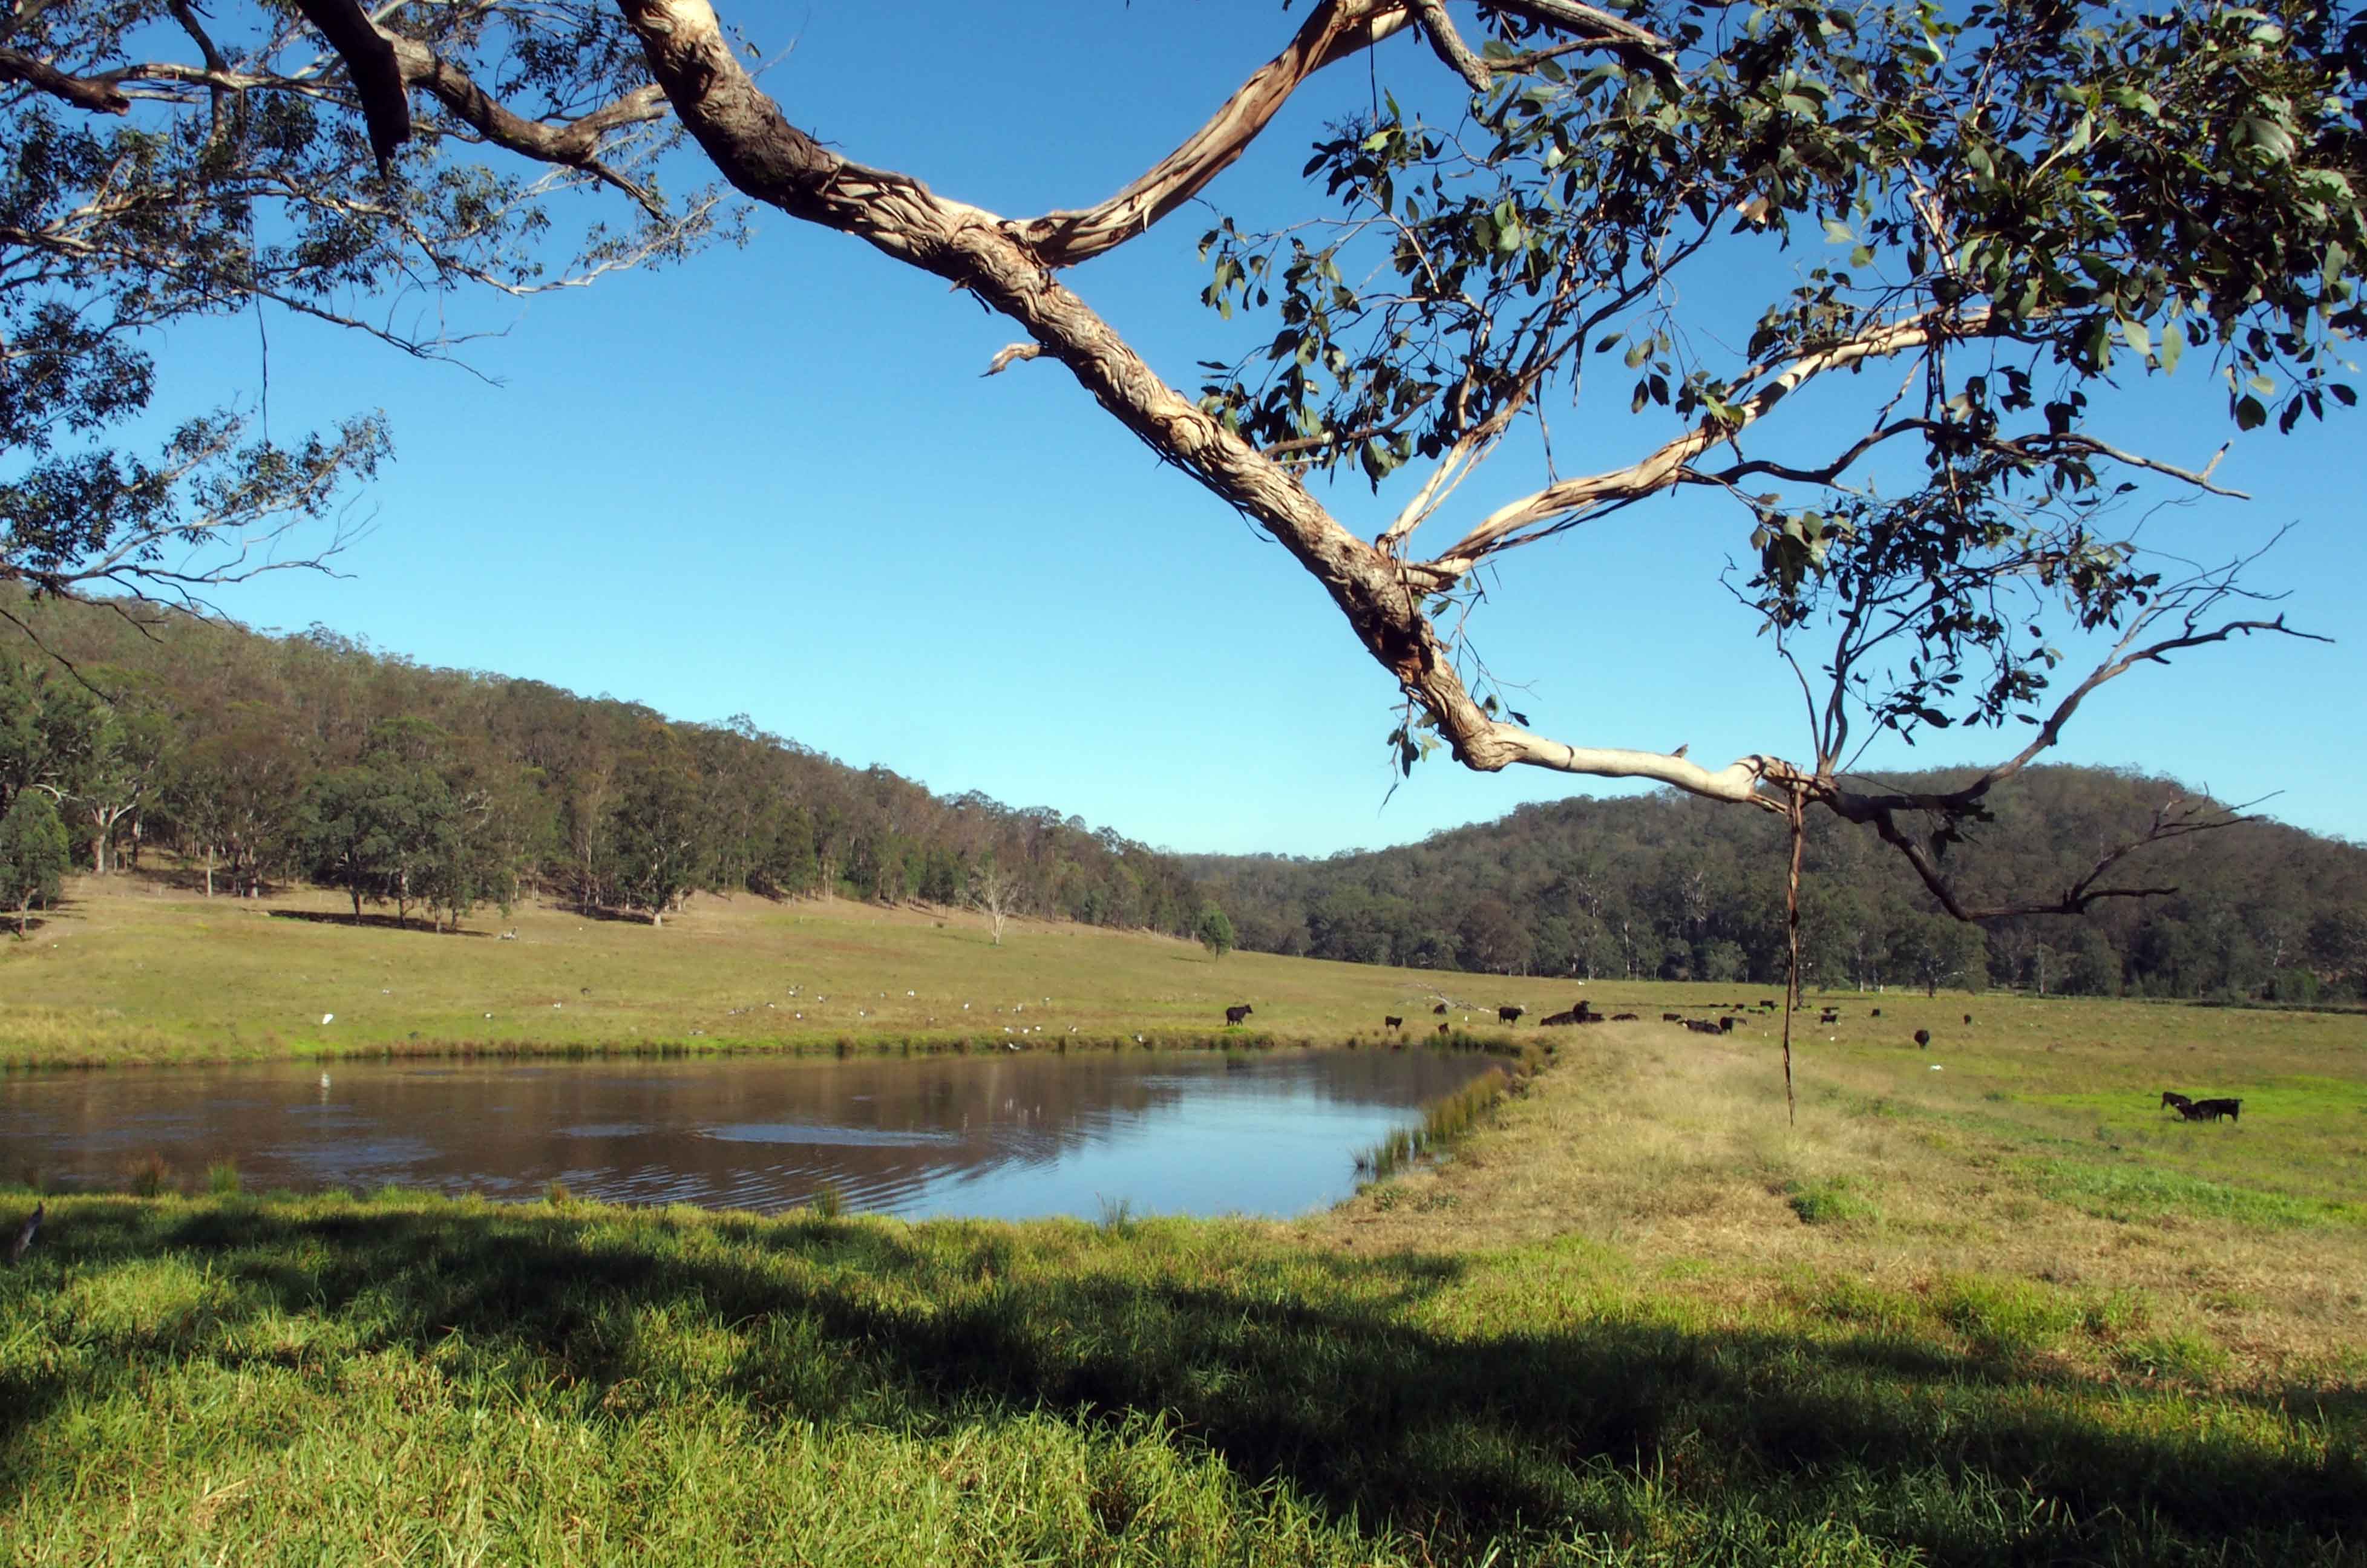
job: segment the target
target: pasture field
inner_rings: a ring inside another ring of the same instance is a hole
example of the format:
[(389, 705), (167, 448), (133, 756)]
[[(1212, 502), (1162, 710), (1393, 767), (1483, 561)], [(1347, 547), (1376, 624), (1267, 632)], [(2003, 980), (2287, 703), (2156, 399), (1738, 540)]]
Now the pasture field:
[(179, 876), (77, 878), (64, 908), (20, 942), (0, 936), (0, 1066), (60, 1066), (391, 1053), (779, 1049), (1002, 1042), (1007, 1032), (1046, 1043), (1056, 1036), (1183, 1043), (1226, 1035), (1225, 1007), (1250, 1000), (1257, 1010), (1234, 1039), (1334, 1042), (1357, 1030), (1376, 1037), (1385, 1013), (1428, 1012), (1433, 987), (1495, 993), (1488, 980), (1234, 953), (1217, 962), (1197, 943), (1155, 935), (1014, 919), (997, 946), (969, 911), (702, 897), (660, 929), (538, 905), (472, 919), (467, 933), (440, 935), (372, 914), (357, 928), (338, 895), (311, 888), (255, 901), (197, 896)]
[[(0, 961), (0, 1036), (29, 1019), (56, 1032), (17, 1062), (490, 1043), (501, 1048), (788, 1046), (934, 1035), (892, 1010), (877, 1035), (837, 1017), (783, 1031), (776, 982), (827, 992), (980, 989), (1103, 1035), (1195, 1041), (1225, 1001), (1251, 999), (1274, 1039), (1376, 1039), (1383, 1010), (1429, 1029), (1429, 992), (1531, 1009), (1505, 1036), (1553, 1043), (1549, 1064), (1437, 1159), (1413, 1161), (1335, 1210), (1288, 1221), (1127, 1219), (1008, 1224), (441, 1201), (414, 1194), (247, 1195), (226, 1170), (205, 1196), (57, 1198), (27, 1260), (0, 1273), (0, 1562), (1577, 1563), (2367, 1564), (2367, 1021), (2358, 1017), (1987, 996), (1831, 995), (1840, 1021), (1796, 1028), (1797, 1122), (1787, 1121), (1772, 1024), (1704, 1037), (1659, 1021), (1772, 990), (1441, 976), (1233, 954), (1152, 939), (1024, 927), (993, 950), (967, 917), (705, 902), (663, 931), (521, 911), (514, 944), (271, 919), (132, 886), (93, 894)], [(549, 1010), (551, 964), (598, 977), (579, 1033), (493, 1032), (468, 1011)], [(2158, 1109), (2161, 1089), (2244, 1099), (2240, 1122), (2191, 1125)], [(1539, 1032), (1578, 996), (1637, 1021)], [(0, 1187), (0, 1235), (36, 1195)], [(232, 1052), (210, 1035), (252, 1010)]]

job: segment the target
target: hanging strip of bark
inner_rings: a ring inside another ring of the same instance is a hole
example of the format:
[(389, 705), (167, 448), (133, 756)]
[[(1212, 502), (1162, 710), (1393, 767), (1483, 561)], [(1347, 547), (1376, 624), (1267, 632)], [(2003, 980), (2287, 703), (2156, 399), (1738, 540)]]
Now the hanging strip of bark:
[(1783, 1049), (1788, 1123), (1797, 1122), (1792, 1068), (1792, 1019), (1801, 998), (1801, 971), (1799, 921), (1799, 892), (1803, 857), (1806, 795), (1803, 789), (1795, 784), (1787, 792), (1785, 811), (1790, 830), (1790, 853), (1787, 882), (1787, 972), (1783, 1033)]

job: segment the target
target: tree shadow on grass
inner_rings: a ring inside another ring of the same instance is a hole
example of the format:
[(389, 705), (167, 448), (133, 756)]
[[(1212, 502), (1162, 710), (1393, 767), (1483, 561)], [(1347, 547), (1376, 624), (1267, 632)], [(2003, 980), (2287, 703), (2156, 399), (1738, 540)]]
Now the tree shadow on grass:
[(492, 937), (492, 931), (452, 927), (438, 931), (432, 922), (414, 918), (400, 920), (395, 916), (379, 913), (365, 913), (357, 919), (349, 912), (278, 908), (267, 911), (271, 919), (298, 921), (353, 929), (395, 931), (413, 934), (482, 940)]
[[(923, 1436), (1001, 1415), (1045, 1411), (1093, 1429), (1156, 1412), (1251, 1484), (1280, 1477), (1334, 1513), (1416, 1533), (1439, 1560), (1482, 1559), (1490, 1541), (1651, 1531), (1654, 1510), (1705, 1507), (1747, 1539), (1834, 1521), (1935, 1562), (2331, 1559), (2367, 1531), (2367, 1481), (2355, 1395), (2326, 1390), (2323, 1440), (2269, 1429), (2239, 1401), (2195, 1403), (2033, 1371), (2008, 1353), (1969, 1354), (1878, 1332), (1828, 1337), (1678, 1326), (1632, 1312), (1441, 1331), (1467, 1263), (1432, 1255), (1362, 1259), (1150, 1232), (1133, 1240), (1093, 1230), (632, 1216), (597, 1208), (228, 1204), (186, 1206), (77, 1200), (56, 1205), (39, 1266), (85, 1279), (167, 1252), (201, 1261), (232, 1303), (176, 1315), (117, 1355), (80, 1357), (83, 1398), (191, 1359), (232, 1366), (260, 1354), (236, 1325), (266, 1311), (345, 1321), (366, 1350), (461, 1346), (561, 1411), (609, 1420), (612, 1393), (663, 1412), (669, 1390), (721, 1394), (772, 1418), (891, 1425)], [(65, 1374), (22, 1355), (0, 1371), (0, 1495), (25, 1484), (26, 1438), (68, 1395)], [(648, 1323), (707, 1322), (739, 1337), (726, 1371), (685, 1365)], [(0, 1316), (43, 1286), (32, 1269), (0, 1280)]]

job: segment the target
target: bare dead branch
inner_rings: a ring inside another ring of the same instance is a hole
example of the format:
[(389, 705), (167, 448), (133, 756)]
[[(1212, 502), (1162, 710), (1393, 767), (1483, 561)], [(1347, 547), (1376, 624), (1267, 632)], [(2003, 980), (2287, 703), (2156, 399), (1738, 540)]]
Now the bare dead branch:
[(2147, 847), (2196, 834), (2248, 824), (2258, 818), (2243, 814), (2248, 807), (2224, 808), (2209, 803), (2174, 799), (2157, 809), (2146, 830), (2112, 847), (2053, 902), (1991, 906), (1965, 905), (1939, 865), (1931, 848), (1899, 826), (1895, 812), (1886, 809), (1858, 820), (1868, 822), (1884, 840), (1900, 851), (1929, 890), (1953, 918), (1968, 922), (2030, 915), (2081, 915), (2099, 901), (2113, 898), (2137, 898), (2174, 895), (2177, 886), (2096, 886), (2102, 877), (2129, 855)]
[[(2156, 472), (2208, 493), (2238, 500), (2250, 500), (2250, 494), (2217, 484), (2211, 476), (2226, 449), (2225, 446), (2201, 469), (2189, 468), (2122, 448), (2079, 433), (2033, 433), (2020, 436), (1994, 438), (1977, 443), (1981, 450), (2033, 462), (2059, 457), (2101, 457), (2120, 465)], [(1942, 422), (1910, 416), (1881, 423), (1825, 465), (1812, 469), (1764, 459), (1748, 459), (1711, 473), (1689, 474), (1686, 478), (1729, 486), (1754, 476), (1821, 485), (1833, 484), (1874, 447), (1901, 434), (1936, 433), (1943, 428)]]
[(1034, 343), (1019, 343), (1007, 345), (993, 356), (987, 370), (981, 373), (981, 377), (991, 377), (1001, 373), (1014, 362), (1036, 359), (1043, 352), (1042, 344)]

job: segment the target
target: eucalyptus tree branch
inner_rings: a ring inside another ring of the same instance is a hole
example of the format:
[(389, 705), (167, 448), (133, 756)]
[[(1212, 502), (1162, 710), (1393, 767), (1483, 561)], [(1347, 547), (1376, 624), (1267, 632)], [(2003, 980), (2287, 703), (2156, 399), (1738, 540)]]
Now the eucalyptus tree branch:
[(651, 215), (663, 217), (665, 209), (651, 194), (600, 162), (599, 154), (606, 138), (617, 130), (665, 118), (663, 94), (654, 84), (641, 86), (597, 108), (554, 126), (517, 115), (479, 86), (470, 77), (424, 43), (389, 34), (406, 85), (425, 90), (459, 118), (494, 144), (528, 158), (576, 167), (622, 190)]
[(912, 176), (859, 164), (826, 149), (794, 126), (739, 64), (706, 0), (619, 0), (678, 118), (735, 187), (787, 213), (861, 239), (889, 255), (947, 278), (1020, 323), (1043, 354), (1061, 362), (1096, 400), (1151, 448), (1266, 529), (1325, 588), (1367, 649), (1433, 721), (1460, 762), (1489, 773), (1515, 763), (1596, 776), (1651, 778), (1708, 797), (1782, 809), (1756, 791), (1768, 760), (1753, 756), (1714, 770), (1672, 755), (1623, 749), (1574, 747), (1496, 719), (1473, 699), (1421, 608), (1421, 591), (1408, 567), (1356, 537), (1328, 513), (1281, 462), (1257, 449), (1164, 382), (1085, 302), (1062, 284), (1015, 227), (980, 209), (939, 197)]
[[(406, 37), (372, 29), (397, 66), (401, 88), (424, 90), (488, 142), (537, 161), (575, 167), (622, 191), (652, 215), (663, 217), (663, 209), (647, 190), (600, 161), (601, 149), (611, 132), (664, 118), (663, 95), (654, 85), (645, 85), (556, 126), (515, 114), (430, 46)], [(142, 62), (85, 75), (73, 75), (15, 50), (0, 48), (0, 82), (18, 80), (81, 108), (123, 115), (152, 84), (232, 92), (285, 92), (317, 97), (335, 96), (333, 84), (315, 75), (270, 73), (231, 68), (202, 37), (209, 53), (203, 69), (172, 62)], [(393, 131), (393, 123), (382, 111), (373, 139)], [(390, 150), (411, 134), (407, 108), (399, 138), (386, 143)]]
[[(300, 558), (255, 559), (306, 521), (322, 516), (346, 483), (368, 478), (388, 450), (383, 427), (376, 419), (351, 422), (331, 442), (311, 441), (296, 453), (238, 448), (241, 423), (232, 418), (175, 446), (161, 467), (139, 472), (137, 481), (111, 510), (120, 514), (102, 545), (95, 550), (68, 554), (23, 548), (0, 555), (0, 581), (19, 583), (38, 596), (88, 600), (99, 585), (145, 598), (143, 584), (161, 585), (180, 592), (244, 581), (267, 572), (299, 570), (321, 570), (357, 536), (342, 526), (327, 543)], [(0, 491), (9, 534), (47, 535), (46, 519), (12, 487)], [(173, 547), (182, 551), (181, 564), (167, 564), (161, 558)]]
[(1442, 554), (1411, 569), (1429, 588), (1444, 587), (1463, 578), (1489, 556), (1558, 530), (1537, 528), (1584, 509), (1653, 494), (1682, 482), (1692, 459), (1763, 417), (1799, 387), (1818, 375), (1937, 343), (1988, 333), (1994, 319), (1984, 308), (1963, 312), (1933, 310), (1865, 329), (1838, 343), (1797, 355), (1752, 391), (1731, 404), (1727, 417), (1710, 415), (1637, 462), (1617, 469), (1560, 481), (1496, 509)]
[[(2149, 844), (2243, 820), (2240, 817), (2205, 822), (2196, 814), (2164, 809), (2146, 833), (2112, 850), (2052, 903), (1979, 908), (1966, 902), (1946, 874), (1936, 852), (1954, 837), (1956, 825), (1980, 812), (1985, 796), (2056, 744), (2077, 709), (2095, 690), (2144, 663), (2165, 664), (2173, 653), (2256, 634), (2273, 634), (2316, 641), (2329, 640), (2288, 626), (2283, 616), (2211, 623), (2211, 611), (2230, 597), (2252, 597), (2235, 586), (2237, 574), (2253, 558), (2245, 558), (2171, 588), (2137, 615), (2103, 660), (2041, 720), (2031, 743), (1954, 791), (1865, 793), (1846, 787), (1832, 774), (1829, 747), (1813, 775), (1779, 764), (1770, 770), (1770, 781), (1798, 786), (1845, 820), (1869, 827), (1901, 853), (1950, 915), (1970, 921), (2020, 914), (2078, 914), (2102, 898), (2148, 896), (2176, 890), (2157, 887), (2100, 887), (2096, 886), (2123, 858)], [(1928, 842), (1909, 832), (1898, 819), (1910, 812), (1938, 816), (1943, 826)], [(1837, 658), (1831, 715), (1838, 716), (1846, 665)], [(2179, 623), (2173, 634), (2146, 641), (2147, 635), (2169, 619)]]
[(1413, 7), (1424, 36), (1443, 62), (1467, 84), (1475, 95), (1487, 92), (1493, 77), (1487, 62), (1466, 45), (1456, 31), (1443, 0), (1413, 0)]
[[(1484, 421), (1462, 433), (1437, 462), (1431, 474), (1375, 541), (1376, 547), (1397, 555), (1406, 538), (1435, 512), (1471, 472), (1482, 465), (1518, 414), (1530, 406), (1544, 381), (1566, 358), (1580, 351), (1586, 337), (1649, 291), (1649, 280), (1638, 280), (1620, 288), (1580, 317), (1561, 340), (1547, 332), (1536, 332), (1531, 355), (1516, 376), (1513, 386)], [(1677, 247), (1659, 270), (1666, 271), (1694, 256), (1710, 237), (1707, 229)], [(1559, 318), (1572, 289), (1566, 281), (1548, 310), (1538, 312)]]
[(1114, 196), (1089, 209), (1057, 211), (1006, 225), (1046, 267), (1065, 267), (1088, 260), (1139, 234), (1197, 194), (1243, 153), (1304, 82), (1326, 66), (1358, 53), (1406, 27), (1414, 18), (1411, 0), (1321, 0), (1283, 51), (1250, 76), (1212, 117), (1173, 151)]
[(71, 74), (33, 55), (13, 48), (0, 46), (0, 83), (20, 82), (86, 111), (120, 115), (128, 113), (132, 100), (118, 87), (103, 80)]
[(411, 118), (406, 76), (392, 40), (371, 22), (356, 0), (291, 0), (299, 11), (310, 21), (343, 61), (358, 99), (371, 148), (382, 173), (391, 170), (398, 148), (411, 136)]
[[(1329, 65), (1364, 51), (1418, 21), (1438, 56), (1478, 93), (1497, 75), (1527, 66), (1529, 61), (1489, 62), (1473, 53), (1457, 36), (1440, 0), (1322, 0), (1282, 51), (1249, 77), (1211, 118), (1173, 151), (1116, 194), (1089, 209), (1059, 211), (1011, 222), (1015, 236), (1033, 250), (1043, 265), (1053, 268), (1074, 265), (1130, 241), (1196, 195), (1246, 151), (1304, 82)], [(1581, 45), (1602, 45), (1665, 61), (1668, 45), (1648, 30), (1574, 0), (1506, 0), (1501, 8), (1576, 36)]]
[(2243, 825), (2258, 819), (2242, 814), (2245, 807), (2221, 808), (2210, 804), (2174, 800), (2157, 809), (2147, 829), (2112, 847), (2054, 901), (1988, 906), (1967, 904), (1944, 874), (1931, 848), (1900, 827), (1892, 811), (1885, 810), (1866, 818), (1882, 839), (1899, 851), (1944, 909), (1958, 920), (1976, 921), (2032, 915), (2081, 915), (2099, 901), (2112, 898), (2137, 898), (2174, 895), (2177, 886), (2096, 886), (2105, 874), (2130, 855), (2146, 847), (2196, 834)]
[[(2022, 435), (1990, 437), (1976, 441), (1980, 449), (1998, 455), (2037, 461), (2058, 457), (2101, 457), (2122, 466), (2158, 473), (2211, 494), (2237, 500), (2251, 500), (2249, 493), (2223, 486), (2211, 478), (2226, 449), (2224, 445), (2210, 463), (2196, 470), (2123, 448), (2080, 433), (2033, 433)], [(1834, 483), (1875, 446), (1905, 434), (1941, 434), (1950, 430), (1942, 422), (1918, 416), (1885, 422), (1821, 468), (1805, 468), (1767, 459), (1747, 459), (1711, 473), (1690, 476), (1729, 487), (1747, 478), (1761, 476), (1819, 485)]]
[(2084, 700), (2100, 687), (2145, 662), (2167, 664), (2171, 653), (2257, 634), (2271, 634), (2325, 643), (2332, 639), (2291, 626), (2283, 617), (2231, 620), (2205, 629), (2200, 623), (2206, 607), (2225, 595), (2214, 592), (2203, 605), (2161, 607), (2164, 614), (2181, 609), (2187, 626), (2178, 634), (2143, 646), (2131, 645), (2159, 618), (2152, 608), (2138, 616), (2110, 654), (2041, 721), (2032, 741), (2012, 756), (1987, 769), (1972, 782), (1957, 790), (1929, 794), (1863, 796), (1836, 790), (1828, 803), (1852, 821), (1885, 810), (1962, 811), (1974, 806), (1997, 784), (2019, 773), (2037, 757), (2058, 743), (2063, 730)]

